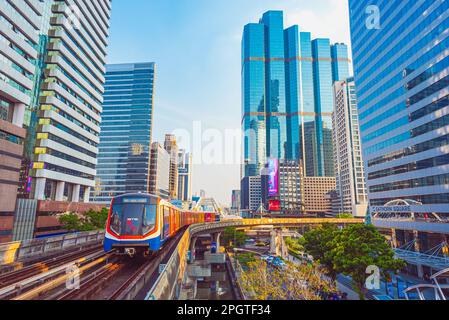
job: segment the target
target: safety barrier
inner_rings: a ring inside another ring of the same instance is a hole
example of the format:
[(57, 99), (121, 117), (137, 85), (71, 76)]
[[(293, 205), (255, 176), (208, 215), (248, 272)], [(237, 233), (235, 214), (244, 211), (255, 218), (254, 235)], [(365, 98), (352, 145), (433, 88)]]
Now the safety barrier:
[(70, 234), (65, 235), (40, 239), (36, 239), (0, 244), (0, 266), (2, 266), (30, 260), (36, 258), (58, 253), (60, 251), (69, 250), (75, 248), (80, 248), (102, 242), (104, 238), (104, 231), (93, 231), (91, 232), (86, 232)]
[(179, 292), (186, 274), (187, 258), (190, 242), (192, 238), (202, 233), (211, 232), (222, 230), (228, 227), (247, 227), (265, 225), (288, 226), (315, 225), (325, 224), (327, 223), (340, 225), (359, 224), (365, 222), (361, 219), (335, 219), (295, 218), (279, 219), (240, 219), (209, 223), (199, 224), (193, 225), (188, 228), (169, 260), (160, 273), (158, 278), (146, 296), (145, 300), (170, 300), (179, 296)]

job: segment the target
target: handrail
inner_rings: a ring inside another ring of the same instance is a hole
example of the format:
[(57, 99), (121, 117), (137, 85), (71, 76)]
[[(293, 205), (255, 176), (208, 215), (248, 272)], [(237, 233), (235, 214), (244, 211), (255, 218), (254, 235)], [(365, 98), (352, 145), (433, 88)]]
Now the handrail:
[(64, 235), (39, 239), (34, 239), (0, 244), (0, 266), (13, 264), (17, 262), (20, 262), (40, 256), (72, 248), (90, 244), (100, 242), (104, 239), (104, 231), (93, 231), (89, 232), (73, 233)]
[(297, 225), (312, 224), (316, 225), (329, 223), (345, 225), (350, 224), (360, 224), (364, 223), (363, 219), (307, 218), (263, 218), (261, 219), (239, 219), (216, 222), (197, 224), (189, 226), (172, 255), (152, 287), (146, 295), (145, 300), (170, 300), (175, 296), (175, 292), (180, 290), (185, 274), (187, 263), (187, 256), (191, 239), (200, 233), (210, 231), (214, 231), (228, 227), (239, 227), (265, 225)]

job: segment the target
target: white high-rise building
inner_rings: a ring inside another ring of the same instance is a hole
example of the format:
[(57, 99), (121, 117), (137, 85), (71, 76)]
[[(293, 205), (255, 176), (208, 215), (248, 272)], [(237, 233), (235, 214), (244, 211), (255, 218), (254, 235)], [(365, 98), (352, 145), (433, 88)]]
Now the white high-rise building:
[(334, 208), (335, 213), (351, 213), (355, 216), (365, 216), (367, 211), (368, 206), (366, 184), (364, 174), (357, 106), (357, 100), (354, 79), (349, 77), (346, 81), (338, 81), (334, 83), (333, 141), (334, 147), (334, 163), (337, 185), (337, 193), (339, 201), (338, 208)]
[[(0, 0), (0, 162), (3, 166), (0, 170), (0, 241), (11, 240), (12, 232), (15, 240), (25, 239), (33, 236), (33, 228), (49, 230), (50, 226), (41, 220), (36, 221), (36, 200), (47, 200), (73, 202), (88, 201), (90, 188), (94, 186), (98, 151), (99, 129), (105, 69), (106, 49), (108, 43), (111, 0)], [(53, 209), (63, 208), (56, 205)]]
[(89, 202), (90, 189), (95, 187), (95, 181), (105, 76), (106, 52), (109, 35), (111, 0), (90, 1), (86, 0), (66, 0), (64, 1), (53, 1), (49, 22), (47, 53), (45, 57), (44, 77), (40, 90), (39, 110), (31, 173), (31, 197), (40, 200), (70, 201), (75, 202)]
[(161, 144), (157, 142), (153, 142), (151, 146), (150, 168), (149, 189), (149, 193), (166, 199), (170, 198), (170, 165), (171, 157), (169, 153), (165, 150)]

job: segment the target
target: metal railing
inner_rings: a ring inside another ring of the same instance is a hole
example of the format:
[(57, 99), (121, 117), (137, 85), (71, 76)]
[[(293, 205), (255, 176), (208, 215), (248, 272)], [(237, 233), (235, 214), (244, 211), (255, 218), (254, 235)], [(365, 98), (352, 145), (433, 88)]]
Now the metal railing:
[(317, 225), (329, 223), (341, 225), (358, 224), (364, 223), (363, 219), (342, 219), (298, 218), (286, 218), (274, 219), (264, 218), (262, 219), (244, 219), (230, 220), (219, 222), (206, 223), (193, 225), (188, 228), (169, 260), (162, 270), (158, 278), (146, 296), (145, 300), (169, 300), (179, 296), (179, 292), (185, 276), (185, 271), (187, 267), (187, 258), (190, 242), (192, 238), (201, 233), (212, 232), (224, 229), (228, 227), (245, 227), (265, 225), (295, 226), (300, 225)]
[(93, 231), (91, 232), (86, 232), (70, 234), (65, 235), (40, 239), (36, 239), (0, 244), (0, 266), (10, 265), (19, 262), (23, 262), (35, 258), (58, 253), (56, 252), (67, 250), (78, 247), (81, 248), (88, 245), (92, 245), (96, 243), (101, 243), (104, 238), (104, 231)]

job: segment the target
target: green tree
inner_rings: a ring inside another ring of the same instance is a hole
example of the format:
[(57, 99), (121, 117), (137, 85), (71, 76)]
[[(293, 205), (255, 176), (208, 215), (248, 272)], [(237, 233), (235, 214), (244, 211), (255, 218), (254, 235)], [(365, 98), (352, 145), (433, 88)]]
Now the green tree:
[(61, 215), (63, 216), (59, 217), (59, 221), (64, 228), (70, 232), (74, 232), (79, 231), (81, 227), (81, 223), (80, 219), (77, 214), (72, 213), (68, 213), (70, 214)]
[(59, 221), (64, 228), (65, 229), (71, 232), (78, 232), (99, 230), (104, 229), (106, 224), (107, 219), (109, 210), (106, 208), (104, 208), (99, 212), (91, 210), (82, 215), (74, 213), (70, 213), (63, 215), (59, 217)]
[(234, 227), (226, 227), (224, 231), (222, 237), (223, 244), (228, 247), (237, 247), (241, 246), (245, 244), (245, 242), (248, 238), (243, 231), (239, 231)]
[(101, 229), (105, 228), (106, 222), (108, 217), (109, 211), (107, 208), (104, 208), (99, 212), (91, 210), (86, 213), (85, 216), (86, 219), (91, 226), (96, 229)]
[(252, 253), (240, 253), (240, 252), (234, 256), (236, 257), (236, 258), (239, 262), (242, 267), (242, 268), (246, 269), (248, 268), (250, 263), (254, 262), (256, 259), (254, 254)]
[(258, 259), (248, 263), (247, 267), (241, 275), (238, 281), (243, 290), (251, 299), (258, 300), (321, 300), (323, 293), (336, 291), (335, 286), (325, 280), (319, 266), (317, 265), (302, 264), (298, 265), (289, 263), (282, 269), (269, 267), (266, 262)]
[(328, 275), (335, 280), (338, 273), (337, 272), (334, 267), (333, 257), (328, 253), (333, 249), (332, 242), (336, 236), (340, 232), (336, 225), (326, 224), (318, 228), (309, 231), (304, 234), (300, 241), (306, 252), (313, 257), (315, 261), (322, 265), (327, 271)]
[(295, 254), (299, 255), (304, 249), (304, 248), (302, 244), (301, 239), (293, 238), (288, 237), (288, 238), (285, 239), (285, 243), (288, 247), (289, 250)]
[(354, 218), (352, 214), (350, 213), (340, 213), (342, 214), (338, 214), (337, 213), (336, 218), (341, 219), (350, 219)]
[(366, 295), (365, 283), (367, 276), (366, 271), (369, 266), (376, 266), (381, 270), (382, 274), (385, 278), (389, 277), (391, 273), (403, 268), (405, 264), (402, 260), (396, 259), (394, 252), (384, 237), (376, 230), (374, 226), (361, 224), (350, 226), (338, 232), (334, 233), (334, 238), (329, 244), (330, 249), (325, 256), (326, 261), (333, 261), (333, 268), (337, 273), (341, 273), (351, 277), (353, 281), (353, 286), (359, 296), (362, 301)]

